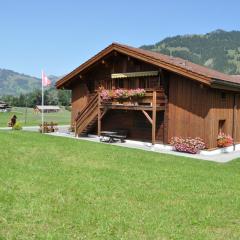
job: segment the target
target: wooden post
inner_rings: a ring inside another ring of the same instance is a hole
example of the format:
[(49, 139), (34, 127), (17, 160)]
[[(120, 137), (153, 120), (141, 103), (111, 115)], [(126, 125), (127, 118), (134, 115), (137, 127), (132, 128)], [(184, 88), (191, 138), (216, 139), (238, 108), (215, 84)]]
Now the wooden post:
[(101, 98), (99, 90), (98, 93), (98, 135), (100, 138), (101, 128), (101, 111), (100, 107), (101, 103)]
[(154, 90), (153, 93), (152, 109), (152, 144), (154, 145), (156, 141), (156, 90)]
[(77, 137), (77, 121), (73, 121), (75, 122), (74, 130), (75, 134), (75, 137)]
[(232, 131), (233, 145), (233, 149), (235, 152), (235, 146), (236, 138), (235, 140), (236, 132), (236, 121), (235, 117), (236, 119), (237, 104), (236, 98), (236, 94), (234, 94), (233, 105), (233, 114), (232, 119), (233, 117), (232, 122)]

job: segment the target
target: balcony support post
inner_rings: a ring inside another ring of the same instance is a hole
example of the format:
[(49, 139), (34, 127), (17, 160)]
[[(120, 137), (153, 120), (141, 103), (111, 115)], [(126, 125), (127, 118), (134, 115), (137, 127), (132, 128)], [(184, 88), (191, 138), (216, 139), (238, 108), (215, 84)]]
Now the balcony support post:
[(101, 98), (99, 90), (98, 93), (98, 135), (100, 138), (101, 130), (101, 107), (100, 109), (101, 102)]
[(152, 144), (154, 145), (156, 142), (156, 90), (154, 90), (153, 93), (152, 108)]

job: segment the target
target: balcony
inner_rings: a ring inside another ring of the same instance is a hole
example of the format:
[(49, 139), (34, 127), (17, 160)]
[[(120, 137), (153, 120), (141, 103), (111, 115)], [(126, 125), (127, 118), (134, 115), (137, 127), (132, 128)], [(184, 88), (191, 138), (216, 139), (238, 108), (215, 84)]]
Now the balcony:
[(99, 97), (99, 105), (101, 109), (105, 109), (106, 110), (110, 109), (133, 110), (137, 110), (154, 111), (152, 110), (159, 111), (164, 111), (165, 109), (166, 102), (166, 98), (163, 90), (159, 90), (147, 89), (149, 90), (145, 90), (145, 92), (144, 96), (138, 98), (134, 98), (122, 99), (121, 101), (113, 99), (107, 101), (103, 101), (101, 97)]

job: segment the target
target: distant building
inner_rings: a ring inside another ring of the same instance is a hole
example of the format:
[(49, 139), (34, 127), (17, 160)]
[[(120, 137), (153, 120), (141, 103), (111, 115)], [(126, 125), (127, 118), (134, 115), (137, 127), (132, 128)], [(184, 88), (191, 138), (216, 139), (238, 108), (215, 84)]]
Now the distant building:
[(2, 101), (0, 101), (0, 112), (9, 112), (11, 109), (11, 107), (6, 103)]
[(47, 105), (41, 106), (43, 105), (37, 105), (35, 108), (35, 112), (38, 112), (43, 113), (41, 112), (48, 113), (58, 112), (60, 111), (60, 107), (58, 106), (54, 106), (50, 105), (46, 106)]

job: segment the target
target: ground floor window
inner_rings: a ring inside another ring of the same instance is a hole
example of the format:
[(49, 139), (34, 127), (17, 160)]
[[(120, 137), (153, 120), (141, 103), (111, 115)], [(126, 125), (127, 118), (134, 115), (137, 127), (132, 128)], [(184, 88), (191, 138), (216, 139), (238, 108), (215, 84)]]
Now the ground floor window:
[(218, 129), (218, 133), (224, 133), (225, 131), (225, 124), (226, 120), (219, 120)]

